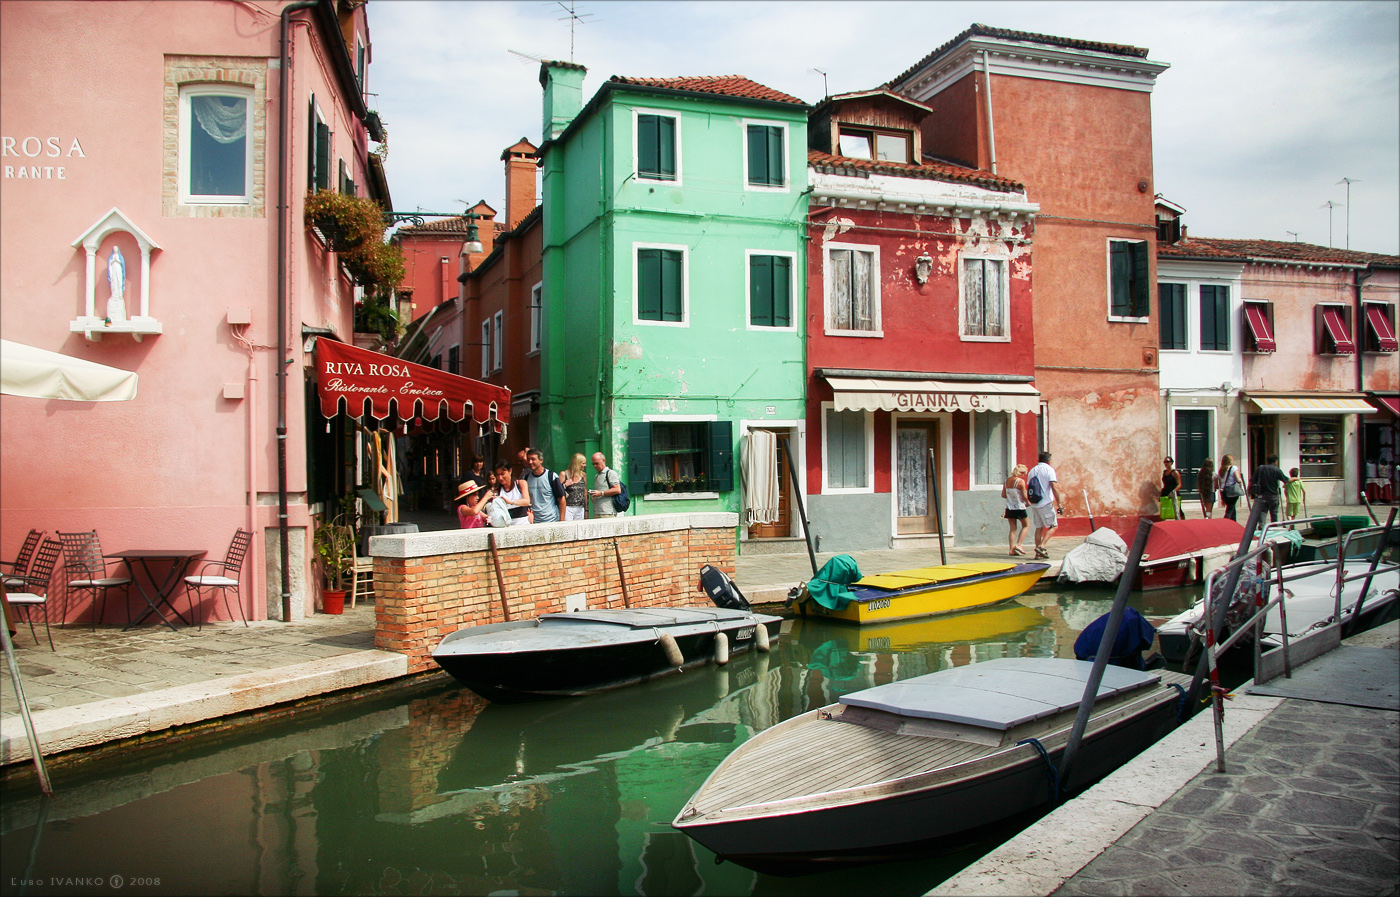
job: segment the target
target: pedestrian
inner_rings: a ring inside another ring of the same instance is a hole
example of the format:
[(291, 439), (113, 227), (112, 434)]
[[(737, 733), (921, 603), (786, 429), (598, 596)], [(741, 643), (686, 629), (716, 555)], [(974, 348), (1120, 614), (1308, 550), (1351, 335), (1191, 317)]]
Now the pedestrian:
[(1025, 552), (1021, 546), (1030, 527), (1028, 518), (1025, 476), (1027, 472), (1026, 465), (1018, 464), (1013, 469), (1003, 485), (1001, 494), (1005, 502), (1006, 509), (1004, 515), (1009, 527), (1008, 538), (1009, 556), (1024, 556)]
[(1224, 517), (1233, 520), (1237, 520), (1237, 513), (1236, 506), (1239, 499), (1245, 495), (1245, 489), (1242, 476), (1238, 467), (1234, 465), (1233, 456), (1227, 453), (1222, 458), (1214, 479), (1214, 486), (1219, 491), (1224, 510)]
[(541, 452), (537, 449), (529, 449), (527, 453), (527, 463), (529, 471), (524, 479), (530, 497), (530, 522), (535, 523), (559, 522), (563, 519), (565, 504), (564, 489), (557, 476), (543, 465)]
[(585, 520), (587, 505), (587, 479), (585, 471), (587, 460), (582, 453), (576, 453), (572, 456), (568, 469), (560, 478), (565, 494), (565, 521)]
[(1215, 476), (1213, 462), (1211, 458), (1204, 458), (1197, 475), (1197, 489), (1203, 513), (1204, 519), (1211, 519), (1215, 500)]
[(1279, 459), (1275, 453), (1267, 457), (1266, 463), (1256, 468), (1250, 482), (1250, 494), (1265, 504), (1271, 522), (1278, 522), (1283, 490), (1289, 482), (1289, 477), (1277, 465)]
[(608, 517), (619, 516), (612, 499), (621, 492), (621, 482), (619, 474), (608, 467), (604, 453), (597, 452), (592, 455), (592, 463), (597, 473), (595, 477), (594, 486), (588, 493), (593, 500), (591, 517)]
[(1057, 475), (1050, 463), (1052, 456), (1048, 451), (1039, 453), (1037, 464), (1031, 468), (1026, 478), (1031, 520), (1035, 528), (1035, 559), (1048, 559), (1048, 543), (1058, 526), (1057, 513), (1063, 514), (1062, 500), (1057, 480)]
[(483, 510), (490, 497), (490, 491), (485, 484), (469, 478), (459, 485), (455, 502), (460, 528), (478, 528), (486, 525), (487, 521)]
[(1306, 494), (1304, 484), (1300, 477), (1300, 469), (1296, 467), (1289, 470), (1289, 479), (1285, 488), (1286, 504), (1286, 511), (1288, 519), (1298, 519), (1302, 516), (1306, 516)]
[(481, 455), (473, 453), (470, 468), (469, 477), (477, 483), (485, 484), (490, 474), (485, 468), (485, 460)]
[(503, 460), (497, 462), (495, 471), (498, 485), (498, 496), (508, 508), (511, 526), (529, 524), (530, 498), (528, 488), (524, 482), (514, 478), (510, 465)]
[(1181, 472), (1174, 467), (1174, 459), (1170, 455), (1164, 459), (1163, 466), (1162, 483), (1160, 494), (1160, 519), (1165, 520), (1174, 520), (1180, 517), (1178, 507), (1179, 493), (1182, 483)]

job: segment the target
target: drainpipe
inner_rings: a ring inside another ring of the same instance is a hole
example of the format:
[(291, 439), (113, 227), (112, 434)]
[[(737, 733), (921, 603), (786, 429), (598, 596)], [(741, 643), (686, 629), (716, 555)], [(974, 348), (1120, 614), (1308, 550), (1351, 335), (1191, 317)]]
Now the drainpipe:
[[(1364, 373), (1364, 358), (1362, 347), (1365, 332), (1363, 293), (1363, 282), (1374, 273), (1368, 268), (1366, 271), (1353, 270), (1353, 282), (1355, 289), (1355, 307), (1353, 333), (1356, 390), (1358, 394), (1364, 393), (1365, 382)], [(1365, 476), (1364, 457), (1358, 452), (1357, 456), (1358, 464), (1357, 471), (1358, 477), (1356, 494), (1364, 496), (1365, 486)], [(1359, 419), (1356, 436), (1361, 450), (1364, 451), (1364, 426)]]
[(276, 357), (277, 405), (278, 524), (279, 530), (282, 622), (291, 622), (291, 607), (286, 444), (287, 368), (291, 362), (288, 357), (287, 318), (289, 308), (287, 260), (290, 249), (289, 146), (292, 116), (290, 102), (291, 96), (290, 17), (292, 13), (315, 6), (319, 0), (299, 0), (284, 7), (281, 13), (280, 48), (278, 178), (277, 299), (277, 353)]
[(990, 71), (987, 50), (982, 50), (982, 56), (985, 90), (985, 101), (987, 113), (990, 160), (990, 169), (993, 174), (997, 174), (997, 166), (996, 159), (990, 76)]

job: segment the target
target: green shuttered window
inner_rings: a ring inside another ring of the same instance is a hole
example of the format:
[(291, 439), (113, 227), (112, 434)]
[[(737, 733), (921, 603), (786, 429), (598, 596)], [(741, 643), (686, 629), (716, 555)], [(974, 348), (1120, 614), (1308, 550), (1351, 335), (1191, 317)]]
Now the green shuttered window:
[(1230, 310), (1229, 287), (1220, 285), (1201, 285), (1200, 290), (1200, 347), (1202, 351), (1230, 351)]
[(780, 187), (786, 184), (784, 160), (784, 129), (778, 126), (756, 125), (750, 124), (747, 128), (748, 184), (756, 186), (767, 186)]
[(733, 429), (731, 420), (704, 422), (632, 422), (628, 424), (628, 485), (631, 492), (638, 495), (666, 493), (709, 492), (733, 491)]
[(792, 258), (788, 256), (752, 255), (749, 260), (750, 308), (750, 321), (753, 326), (776, 327), (788, 327), (792, 325), (791, 304)]
[(1186, 284), (1159, 284), (1159, 330), (1160, 348), (1164, 350), (1187, 350), (1187, 319)]
[(675, 131), (676, 121), (675, 117), (653, 114), (637, 114), (637, 125), (638, 178), (658, 180), (675, 180), (677, 171)]
[(1114, 317), (1146, 318), (1149, 313), (1148, 285), (1149, 279), (1148, 244), (1144, 242), (1110, 241), (1111, 299), (1110, 315)]
[(637, 306), (639, 319), (651, 321), (680, 322), (684, 320), (683, 286), (684, 280), (684, 264), (682, 251), (663, 249), (638, 249), (637, 254)]

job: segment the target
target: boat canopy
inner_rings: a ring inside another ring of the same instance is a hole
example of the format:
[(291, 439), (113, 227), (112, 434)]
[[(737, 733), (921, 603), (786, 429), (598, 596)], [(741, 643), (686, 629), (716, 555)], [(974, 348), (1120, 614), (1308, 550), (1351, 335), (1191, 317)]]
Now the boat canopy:
[(1244, 535), (1244, 527), (1236, 521), (1225, 518), (1211, 519), (1165, 520), (1153, 524), (1141, 558), (1143, 562), (1159, 562), (1166, 559), (1183, 557), (1212, 548), (1238, 546)]

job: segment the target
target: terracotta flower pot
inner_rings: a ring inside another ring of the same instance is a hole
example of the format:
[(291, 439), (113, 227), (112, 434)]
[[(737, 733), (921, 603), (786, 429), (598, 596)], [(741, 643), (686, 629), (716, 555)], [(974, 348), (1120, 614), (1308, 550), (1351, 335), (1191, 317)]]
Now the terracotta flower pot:
[(338, 615), (343, 613), (346, 591), (342, 590), (323, 590), (322, 594), (323, 612), (327, 614), (331, 614)]

